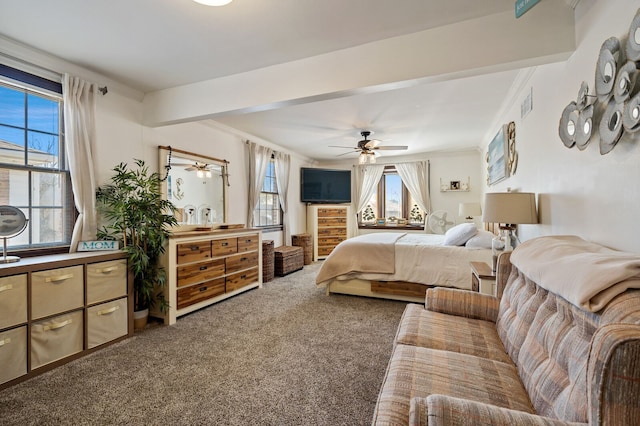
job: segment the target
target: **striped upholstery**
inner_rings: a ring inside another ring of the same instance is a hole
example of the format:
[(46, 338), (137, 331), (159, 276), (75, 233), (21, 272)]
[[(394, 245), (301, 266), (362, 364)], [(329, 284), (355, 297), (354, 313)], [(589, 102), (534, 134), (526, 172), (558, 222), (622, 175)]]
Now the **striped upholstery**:
[(479, 356), (486, 358), (511, 364), (511, 360), (505, 351), (496, 330), (495, 323), (476, 319), (464, 318), (426, 310), (421, 305), (413, 304), (408, 304), (403, 314), (396, 337), (396, 343), (449, 351)]
[(408, 424), (411, 398), (416, 397), (424, 397), (434, 394), (443, 394), (455, 397), (469, 399), (487, 404), (533, 413), (534, 411), (513, 365), (465, 354), (399, 344), (395, 346), (379, 396), (374, 421), (376, 425), (397, 425)]
[(628, 290), (615, 298), (597, 313), (584, 311), (538, 286), (513, 266), (495, 315), (493, 302), (480, 295), (452, 289), (431, 289), (427, 294), (425, 311), (420, 305), (408, 305), (399, 326), (393, 353), (384, 378), (373, 420), (375, 425), (457, 425), (476, 424), (499, 425), (546, 425), (567, 424), (614, 425), (640, 425), (640, 290)]

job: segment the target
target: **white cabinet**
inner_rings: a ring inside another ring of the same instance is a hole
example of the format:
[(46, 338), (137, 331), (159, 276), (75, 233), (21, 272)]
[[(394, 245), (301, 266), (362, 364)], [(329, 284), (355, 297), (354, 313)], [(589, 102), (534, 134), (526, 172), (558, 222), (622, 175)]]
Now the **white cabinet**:
[(123, 339), (133, 334), (133, 317), (132, 276), (128, 269), (125, 252), (92, 252), (23, 258), (19, 262), (0, 265), (0, 389), (53, 368), (99, 348), (103, 345)]
[(307, 208), (307, 232), (312, 235), (313, 245), (313, 260), (325, 259), (339, 243), (347, 239), (351, 232), (351, 228), (353, 220), (351, 216), (351, 209), (349, 205), (326, 205), (309, 205)]

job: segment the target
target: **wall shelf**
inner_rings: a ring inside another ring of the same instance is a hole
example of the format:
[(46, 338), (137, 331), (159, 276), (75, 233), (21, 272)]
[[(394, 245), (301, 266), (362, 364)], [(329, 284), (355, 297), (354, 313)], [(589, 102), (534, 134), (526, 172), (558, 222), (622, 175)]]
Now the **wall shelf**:
[(440, 192), (470, 192), (470, 177), (468, 177), (466, 182), (460, 181), (451, 181), (443, 183), (442, 178), (440, 178)]

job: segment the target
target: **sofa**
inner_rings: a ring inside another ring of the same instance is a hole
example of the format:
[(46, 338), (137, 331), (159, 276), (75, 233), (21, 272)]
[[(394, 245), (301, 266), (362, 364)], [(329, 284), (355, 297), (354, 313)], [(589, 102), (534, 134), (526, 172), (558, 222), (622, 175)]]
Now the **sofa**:
[(391, 357), (380, 389), (372, 424), (377, 425), (565, 425), (573, 424), (608, 425), (640, 424), (640, 278), (640, 255), (615, 251), (573, 236), (535, 238), (500, 256), (496, 283), (498, 297), (462, 290), (438, 287), (427, 290), (425, 305), (408, 304), (399, 324)]

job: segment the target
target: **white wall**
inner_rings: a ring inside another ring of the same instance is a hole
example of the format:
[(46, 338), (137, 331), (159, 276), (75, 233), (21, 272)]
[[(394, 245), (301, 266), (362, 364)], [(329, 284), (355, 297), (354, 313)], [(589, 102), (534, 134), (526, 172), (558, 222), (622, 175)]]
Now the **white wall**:
[[(576, 97), (583, 79), (589, 84), (591, 94), (595, 94), (594, 73), (600, 47), (605, 40), (611, 36), (626, 37), (631, 22), (640, 6), (640, 2), (627, 0), (582, 0), (576, 10), (577, 50), (567, 62), (538, 67), (496, 123), (516, 122), (516, 146), (519, 153), (519, 164), (515, 175), (489, 188), (485, 185), (484, 190), (490, 192), (503, 192), (508, 187), (525, 192), (538, 193), (539, 225), (521, 225), (518, 232), (522, 240), (542, 235), (559, 234), (573, 234), (621, 250), (640, 252), (640, 241), (637, 230), (637, 222), (640, 211), (640, 137), (636, 136), (634, 141), (622, 141), (607, 155), (600, 155), (598, 137), (594, 138), (583, 152), (575, 148), (567, 149), (558, 137), (559, 120), (564, 107)], [(531, 88), (533, 89), (533, 109), (523, 121), (520, 117), (520, 103)], [(483, 169), (487, 166), (482, 155)]]

